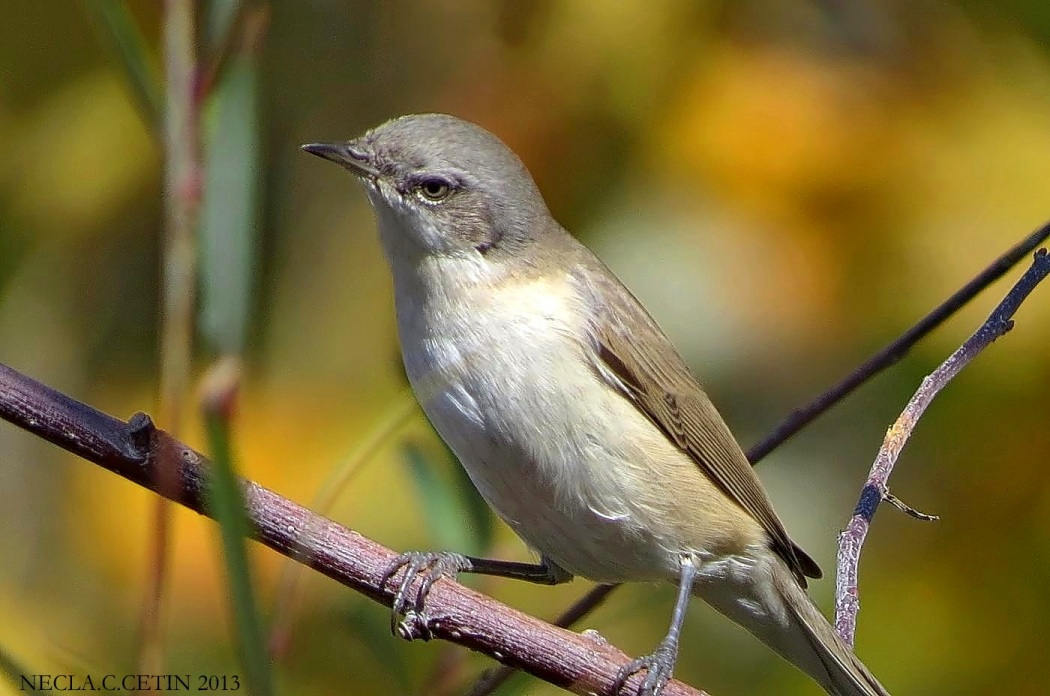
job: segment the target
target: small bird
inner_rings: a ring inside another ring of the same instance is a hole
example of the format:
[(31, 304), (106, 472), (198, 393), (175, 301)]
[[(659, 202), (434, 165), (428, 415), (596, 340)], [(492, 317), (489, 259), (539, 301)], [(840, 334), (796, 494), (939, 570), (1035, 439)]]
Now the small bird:
[(407, 620), (409, 587), (422, 576), (414, 606), (420, 607), (434, 580), (466, 571), (554, 584), (579, 576), (601, 583), (668, 580), (679, 586), (669, 632), (653, 653), (632, 662), (619, 673), (615, 691), (622, 693), (630, 676), (645, 671), (638, 694), (656, 696), (671, 677), (688, 600), (695, 594), (737, 622), (835, 696), (889, 696), (887, 692), (841, 640), (805, 592), (806, 578), (820, 578), (819, 566), (790, 539), (767, 494), (731, 432), (668, 338), (641, 304), (604, 264), (553, 219), (529, 171), (506, 144), (479, 126), (449, 115), (429, 114), (395, 118), (348, 142), (306, 144), (303, 150), (341, 165), (362, 182), (374, 211), (383, 250), (392, 271), (400, 345), (407, 375), (421, 406), (490, 506), (541, 557), (538, 564), (479, 559), (449, 552), (402, 554), (388, 571), (388, 581), (404, 570), (394, 603), (394, 625)]

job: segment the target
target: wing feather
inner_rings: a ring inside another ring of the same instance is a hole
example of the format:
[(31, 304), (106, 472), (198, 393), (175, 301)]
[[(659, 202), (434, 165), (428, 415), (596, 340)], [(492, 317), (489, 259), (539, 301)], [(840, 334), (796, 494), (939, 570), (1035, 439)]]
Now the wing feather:
[[(806, 577), (821, 577), (820, 567), (789, 538), (765, 491), (728, 427), (673, 346), (639, 302), (609, 273), (587, 273), (585, 268), (573, 276), (591, 307), (593, 343), (597, 358), (618, 381), (615, 386), (707, 474), (722, 491), (758, 521), (769, 536), (771, 546), (786, 562), (803, 585)], [(619, 298), (618, 302), (610, 303), (610, 298)], [(603, 289), (595, 285), (603, 283), (607, 286)]]

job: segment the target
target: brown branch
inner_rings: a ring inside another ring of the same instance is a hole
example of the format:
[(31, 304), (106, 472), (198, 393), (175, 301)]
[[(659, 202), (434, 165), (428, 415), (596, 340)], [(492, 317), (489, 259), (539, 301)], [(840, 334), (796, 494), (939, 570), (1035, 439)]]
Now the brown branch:
[(902, 450), (922, 415), (935, 397), (958, 373), (989, 345), (1013, 327), (1012, 317), (1030, 293), (1050, 272), (1050, 257), (1044, 248), (1036, 252), (1031, 266), (981, 326), (933, 372), (925, 378), (901, 414), (888, 431), (870, 472), (853, 515), (844, 531), (840, 534), (836, 581), (836, 630), (847, 644), (853, 644), (859, 607), (858, 570), (861, 551), (873, 517), (881, 501), (887, 501), (922, 519), (936, 519), (914, 510), (889, 494), (888, 479)]
[[(147, 415), (137, 414), (126, 423), (71, 398), (0, 364), (0, 417), (64, 449), (204, 515), (209, 463), (205, 457), (153, 425)], [(428, 628), (433, 636), (467, 647), (575, 693), (609, 694), (619, 670), (631, 660), (621, 651), (597, 638), (554, 627), (454, 582), (442, 579), (434, 587), (427, 600)], [(242, 482), (253, 538), (288, 558), (293, 558), (373, 600), (390, 606), (392, 591), (379, 582), (396, 553), (251, 481)], [(673, 680), (664, 691), (663, 696), (704, 696), (702, 692)], [(160, 488), (156, 470), (163, 468), (174, 471), (175, 488)], [(638, 675), (630, 683), (637, 688)]]
[[(898, 362), (923, 338), (943, 323), (957, 311), (1050, 237), (1050, 223), (1046, 223), (999, 257), (960, 289), (909, 329), (854, 370), (842, 380), (802, 407), (793, 411), (766, 436), (747, 451), (748, 460), (754, 465), (786, 441), (870, 379)], [(567, 627), (584, 617), (605, 600), (618, 585), (595, 587), (574, 603), (554, 621), (555, 625)], [(469, 696), (487, 696), (511, 676), (511, 671), (503, 666), (483, 675), (469, 692)]]

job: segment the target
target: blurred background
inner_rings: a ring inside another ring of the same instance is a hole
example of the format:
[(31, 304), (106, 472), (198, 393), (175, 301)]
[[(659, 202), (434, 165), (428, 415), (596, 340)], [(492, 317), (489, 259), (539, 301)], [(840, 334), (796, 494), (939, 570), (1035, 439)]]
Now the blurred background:
[[(344, 1), (324, 0), (231, 3), (201, 3), (201, 61), (217, 78), (201, 87), (202, 164), (182, 198), (201, 192), (193, 351), (186, 398), (158, 407), (166, 234), (162, 138), (164, 16), (161, 2), (12, 3), (0, 35), (0, 361), (121, 418), (143, 409), (207, 452), (195, 390), (217, 357), (236, 355), (244, 375), (233, 427), (233, 451), (242, 474), (398, 550), (448, 547), (525, 561), (529, 554), (505, 527), (486, 515), (405, 391), (393, 319), (390, 283), (364, 195), (345, 173), (298, 151), (301, 142), (347, 139), (399, 113), (445, 111), (478, 122), (505, 139), (531, 168), (555, 216), (609, 264), (655, 315), (703, 381), (745, 447), (897, 335), (1050, 215), (1050, 4), (1020, 0), (713, 1), (709, 0)], [(931, 407), (901, 458), (890, 485), (907, 503), (944, 519), (927, 525), (886, 508), (877, 516), (863, 556), (857, 652), (892, 692), (903, 694), (1048, 694), (1050, 546), (1050, 289), (1042, 287), (1020, 309), (1016, 329), (968, 368)], [(0, 432), (0, 651), (29, 673), (134, 673), (143, 652), (142, 614), (155, 546), (153, 495), (5, 424)], [(295, 602), (280, 588), (284, 559), (252, 544), (253, 583), (268, 631), (277, 604), (283, 606), (274, 672), (279, 693), (461, 694), (490, 660), (445, 643), (403, 643), (388, 636), (388, 610), (312, 573), (303, 574)], [(1026, 261), (918, 347), (912, 354), (764, 460), (757, 468), (794, 538), (821, 562), (829, 579), (813, 584), (814, 598), (831, 613), (835, 544), (885, 432), (921, 380), (974, 330), (1022, 271)], [(216, 526), (177, 509), (156, 650), (164, 673), (238, 674)], [(742, 631), (696, 602), (687, 621), (676, 676), (718, 695), (818, 693), (818, 688)], [(633, 655), (650, 652), (665, 632), (673, 599), (671, 586), (635, 586), (621, 590), (583, 623)], [(584, 580), (556, 588), (467, 580), (516, 607), (550, 619), (589, 587)], [(502, 693), (553, 694), (556, 688), (519, 675)]]

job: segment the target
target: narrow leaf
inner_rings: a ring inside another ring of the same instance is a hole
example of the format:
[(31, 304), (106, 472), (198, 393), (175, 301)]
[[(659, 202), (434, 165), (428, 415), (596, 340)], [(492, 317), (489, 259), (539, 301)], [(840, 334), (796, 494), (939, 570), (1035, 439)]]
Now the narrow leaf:
[(224, 559), (226, 565), (231, 607), (237, 629), (237, 644), (239, 655), (247, 679), (249, 693), (259, 696), (268, 696), (274, 693), (272, 678), (265, 648), (264, 638), (252, 584), (245, 540), (249, 531), (244, 501), (232, 460), (228, 417), (223, 408), (209, 408), (205, 407), (205, 422), (213, 463), (209, 491), (208, 505), (219, 525)]
[(209, 51), (214, 51), (222, 44), (231, 40), (231, 36), (235, 32), (239, 14), (245, 9), (246, 0), (211, 0), (207, 5), (204, 22), (205, 37)]
[(420, 448), (412, 443), (405, 443), (403, 447), (404, 459), (414, 482), (427, 526), (432, 534), (434, 542), (439, 549), (471, 554), (477, 554), (480, 550), (477, 537), (469, 527), (468, 516), (463, 509), (462, 500), (456, 485), (446, 477), (440, 476), (434, 462), (426, 457)]
[(163, 100), (161, 94), (159, 72), (156, 61), (149, 50), (146, 40), (123, 0), (88, 0), (87, 7), (97, 18), (123, 68), (142, 115), (153, 131), (159, 138)]
[(455, 484), (470, 529), (473, 533), (474, 542), (476, 546), (475, 551), (483, 555), (490, 549), (493, 542), (495, 526), (495, 519), (492, 510), (477, 490), (463, 466), (457, 461), (455, 456), (446, 446), (445, 450), (452, 467)]
[(258, 81), (255, 56), (246, 50), (232, 56), (209, 100), (205, 140), (205, 177), (199, 237), (201, 286), (199, 329), (211, 349), (222, 354), (240, 354), (245, 346), (249, 323), (257, 252), (256, 222), (257, 218), (259, 165)]

